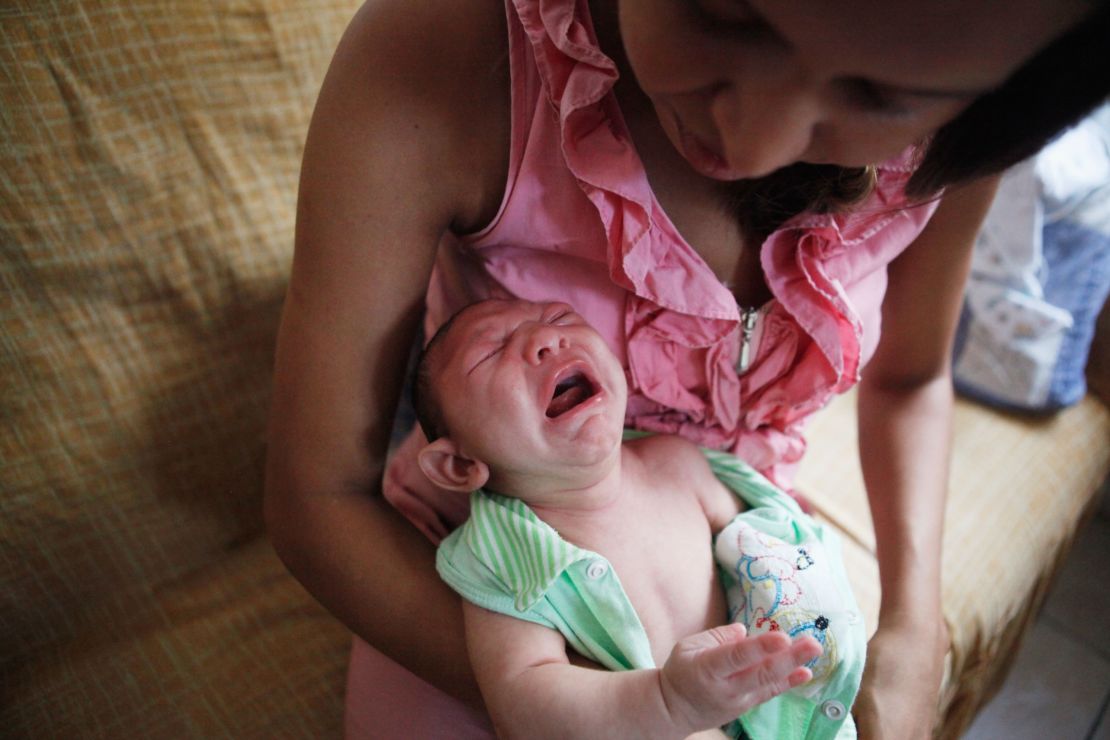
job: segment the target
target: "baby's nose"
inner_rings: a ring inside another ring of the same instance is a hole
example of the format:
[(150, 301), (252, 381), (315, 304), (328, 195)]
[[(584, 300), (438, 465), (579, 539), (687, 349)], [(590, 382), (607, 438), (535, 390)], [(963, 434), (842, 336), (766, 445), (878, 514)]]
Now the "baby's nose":
[(549, 325), (539, 325), (531, 333), (526, 344), (526, 354), (529, 361), (535, 363), (541, 362), (550, 355), (557, 354), (559, 350), (564, 349), (568, 346), (567, 340), (557, 328)]

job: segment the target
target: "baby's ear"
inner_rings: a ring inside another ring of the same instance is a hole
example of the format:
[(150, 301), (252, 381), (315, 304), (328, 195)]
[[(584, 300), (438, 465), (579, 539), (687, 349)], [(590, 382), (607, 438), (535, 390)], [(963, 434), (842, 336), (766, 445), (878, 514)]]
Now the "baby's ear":
[(488, 466), (483, 462), (471, 458), (462, 453), (451, 438), (441, 437), (423, 448), (418, 454), (418, 464), (427, 478), (441, 488), (468, 493), (482, 487), (489, 478)]

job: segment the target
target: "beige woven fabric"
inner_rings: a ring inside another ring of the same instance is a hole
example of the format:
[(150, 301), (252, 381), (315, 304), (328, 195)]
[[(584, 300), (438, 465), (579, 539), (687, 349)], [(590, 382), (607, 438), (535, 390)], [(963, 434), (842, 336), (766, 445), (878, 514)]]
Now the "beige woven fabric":
[(216, 563), (159, 588), (140, 602), (125, 597), (105, 600), (71, 640), (47, 645), (6, 670), (2, 737), (161, 738), (338, 738), (342, 735), (343, 691), (350, 635), (292, 580), (265, 540), (257, 539)]
[[(957, 737), (1004, 676), (1029, 621), (1034, 618), (1060, 560), (1065, 555), (1100, 483), (1110, 474), (1110, 410), (1092, 397), (1046, 420), (1002, 414), (961, 399), (957, 404), (943, 559), (944, 612), (952, 640), (946, 683), (941, 699), (940, 737)], [(816, 419), (809, 435), (813, 441), (799, 476), (799, 485), (824, 519), (834, 522), (851, 543), (845, 554), (854, 588), (873, 631), (880, 597), (873, 532), (857, 456), (854, 394), (840, 398)]]
[[(205, 674), (204, 652), (234, 645), (185, 635), (192, 614), (166, 612), (160, 594), (196, 574), (225, 571), (236, 548), (259, 537), (263, 440), (273, 342), (290, 263), (297, 176), (308, 118), (328, 60), (358, 0), (192, 2), (9, 0), (0, 4), (0, 603), (0, 735), (118, 735), (125, 719), (152, 721), (179, 702), (172, 683)], [(256, 666), (224, 683), (282, 687), (281, 696), (259, 698), (271, 712), (306, 687), (296, 674), (320, 651), (303, 638), (271, 666)], [(246, 633), (270, 628), (271, 608), (262, 602), (237, 606), (255, 618), (242, 624)], [(339, 709), (336, 684), (329, 684), (327, 702), (334, 723)], [(242, 582), (241, 598), (267, 598)], [(183, 734), (210, 737), (203, 722)], [(257, 670), (293, 671), (293, 675), (251, 675)], [(160, 706), (143, 706), (161, 693)], [(165, 736), (181, 736), (167, 724)]]
[[(327, 61), (359, 0), (223, 0), (205, 3), (140, 0), (8, 0), (0, 3), (0, 735), (7, 737), (334, 737), (338, 735), (348, 634), (287, 575), (261, 535), (260, 494), (272, 347), (291, 255), (296, 179), (307, 122)], [(955, 639), (943, 708), (947, 730), (961, 727), (998, 676), (1108, 458), (1106, 410), (1090, 400), (1047, 423), (1030, 423), (961, 405), (945, 561), (946, 613)], [(845, 558), (871, 626), (880, 599), (870, 528), (855, 458), (850, 399), (816, 421), (804, 481), (820, 511), (847, 531)]]

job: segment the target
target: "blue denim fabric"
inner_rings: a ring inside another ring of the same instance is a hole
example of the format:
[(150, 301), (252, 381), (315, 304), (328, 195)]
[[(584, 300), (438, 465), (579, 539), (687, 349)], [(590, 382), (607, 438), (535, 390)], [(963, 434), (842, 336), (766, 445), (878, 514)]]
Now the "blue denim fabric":
[[(996, 407), (1018, 411), (1052, 412), (1078, 402), (1086, 393), (1085, 369), (1097, 319), (1110, 291), (1110, 219), (1104, 225), (1090, 219), (1082, 220), (1074, 212), (1046, 225), (1043, 230), (1043, 246), (1044, 268), (1038, 276), (1047, 302), (1071, 313), (1074, 323), (1065, 333), (1056, 358), (1047, 395), (1042, 403), (1035, 405), (1020, 405), (1005, 397), (1001, 389), (992, 389), (955, 374), (955, 386), (961, 394)], [(954, 357), (959, 359), (969, 340), (968, 330), (973, 316), (965, 303), (955, 340)], [(1110, 186), (1098, 194), (1104, 199), (1110, 199)]]
[(1052, 304), (1068, 310), (1072, 315), (1075, 323), (1065, 336), (1053, 374), (1047, 408), (1058, 408), (1078, 402), (1087, 391), (1084, 372), (1097, 318), (1110, 290), (1110, 233), (1101, 232), (1077, 222), (1063, 220), (1046, 225), (1044, 232), (1044, 255), (1047, 268), (1044, 283), (1045, 298)]

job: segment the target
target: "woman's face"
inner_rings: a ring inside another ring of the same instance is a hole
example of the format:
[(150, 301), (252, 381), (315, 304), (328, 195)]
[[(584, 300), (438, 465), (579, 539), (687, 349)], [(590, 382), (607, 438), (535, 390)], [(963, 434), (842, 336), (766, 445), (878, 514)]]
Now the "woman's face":
[(878, 163), (919, 142), (954, 117), (982, 93), (999, 85), (1023, 62), (1083, 16), (1084, 0), (619, 0), (619, 18), (624, 49), (639, 86), (650, 99), (671, 142), (699, 173), (722, 181), (758, 177), (797, 161), (857, 166)]

